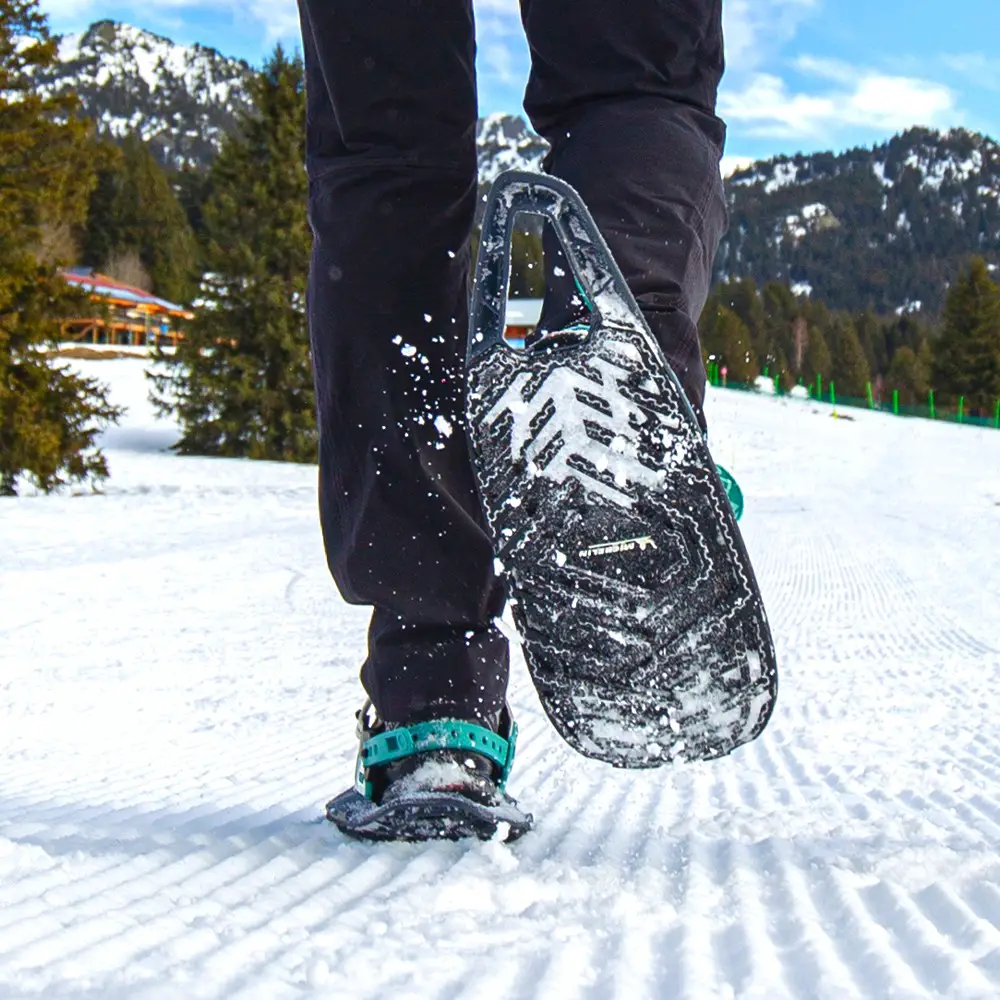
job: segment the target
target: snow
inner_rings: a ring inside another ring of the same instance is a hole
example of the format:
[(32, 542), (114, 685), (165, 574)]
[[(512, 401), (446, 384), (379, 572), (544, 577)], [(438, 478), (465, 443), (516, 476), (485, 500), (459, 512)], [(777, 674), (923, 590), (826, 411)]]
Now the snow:
[(477, 137), (480, 184), (491, 183), (503, 171), (515, 169), (541, 171), (541, 163), (548, 148), (546, 143), (539, 136), (527, 129), (523, 122), (504, 113), (492, 113), (478, 122)]
[(351, 783), (367, 615), (340, 602), (327, 575), (316, 516), (316, 471), (309, 466), (186, 458), (163, 453), (177, 432), (148, 411), (139, 360), (75, 363), (112, 382), (114, 399), (133, 407), (124, 425), (105, 437), (112, 476), (103, 494), (0, 500), (0, 996), (59, 998), (436, 998), (511, 997), (802, 1000), (857, 998), (994, 998), (1000, 994), (1000, 592), (1000, 432), (851, 410), (852, 421), (831, 419), (830, 406), (710, 388), (707, 404), (713, 453), (740, 481), (749, 501), (742, 527), (769, 608), (782, 674), (776, 717), (762, 739), (724, 760), (646, 772), (619, 772), (572, 754), (544, 719), (516, 650), (510, 696), (522, 730), (510, 790), (536, 817), (536, 830), (517, 843), (366, 846), (349, 842), (321, 819), (323, 803)]
[(983, 157), (981, 149), (973, 149), (968, 157), (960, 159), (949, 153), (942, 157), (925, 150), (913, 151), (907, 156), (905, 164), (922, 173), (922, 185), (937, 191), (945, 181), (962, 183), (972, 176), (981, 174), (983, 169)]
[(767, 182), (764, 187), (766, 193), (772, 193), (783, 187), (791, 185), (796, 182), (798, 173), (798, 166), (791, 162), (779, 162), (775, 164), (772, 177)]
[(798, 296), (811, 296), (814, 287), (808, 281), (798, 281), (793, 283), (790, 287), (793, 295)]
[[(83, 33), (62, 35), (58, 49), (61, 66), (39, 75), (38, 89), (43, 95), (69, 88), (83, 95), (85, 102), (96, 99), (97, 92), (111, 89), (115, 94), (105, 94), (89, 111), (105, 131), (118, 136), (138, 128), (146, 139), (167, 137), (178, 165), (188, 154), (174, 147), (173, 140), (184, 133), (189, 138), (205, 138), (217, 144), (223, 127), (246, 102), (246, 81), (249, 68), (242, 62), (226, 58), (197, 44), (190, 46), (177, 45), (163, 37), (126, 24), (101, 21)], [(179, 94), (200, 109), (186, 132), (177, 124)]]
[(873, 172), (881, 184), (885, 188), (893, 188), (893, 182), (887, 178), (885, 172), (886, 164), (876, 160), (872, 165)]
[(802, 207), (802, 217), (808, 221), (812, 221), (830, 214), (829, 210), (825, 204), (821, 203), (812, 203)]
[(825, 219), (837, 225), (836, 220), (825, 204), (816, 202), (803, 206), (798, 212), (787, 214), (784, 219), (784, 226), (779, 224), (776, 228), (777, 241), (781, 243), (785, 234), (789, 234), (796, 243), (807, 235), (810, 230), (820, 229)]

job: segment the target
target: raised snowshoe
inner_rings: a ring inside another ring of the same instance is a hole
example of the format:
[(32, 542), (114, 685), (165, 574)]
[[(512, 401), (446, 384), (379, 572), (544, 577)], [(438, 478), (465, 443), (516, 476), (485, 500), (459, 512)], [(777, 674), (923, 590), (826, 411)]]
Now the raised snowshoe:
[[(702, 759), (723, 756), (762, 733), (778, 693), (775, 652), (761, 597), (728, 495), (692, 409), (581, 198), (570, 186), (551, 176), (513, 171), (500, 176), (492, 188), (483, 221), (469, 334), (467, 424), (474, 469), (528, 667), (543, 705), (558, 732), (579, 752), (621, 767), (656, 767), (677, 758)], [(588, 323), (539, 335), (518, 351), (503, 340), (512, 230), (518, 213), (539, 214), (553, 226), (591, 313)]]

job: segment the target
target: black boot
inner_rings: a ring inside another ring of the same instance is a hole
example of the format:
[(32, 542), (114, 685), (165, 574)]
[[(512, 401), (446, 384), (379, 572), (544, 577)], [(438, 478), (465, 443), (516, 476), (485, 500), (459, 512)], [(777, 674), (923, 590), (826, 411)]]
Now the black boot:
[(369, 840), (491, 839), (514, 840), (529, 829), (533, 818), (521, 811), (503, 789), (513, 761), (517, 729), (506, 705), (493, 726), (453, 719), (436, 720), (408, 726), (384, 723), (370, 715), (371, 706), (368, 702), (358, 714), (359, 751), (355, 786), (327, 804), (327, 817), (349, 836)]

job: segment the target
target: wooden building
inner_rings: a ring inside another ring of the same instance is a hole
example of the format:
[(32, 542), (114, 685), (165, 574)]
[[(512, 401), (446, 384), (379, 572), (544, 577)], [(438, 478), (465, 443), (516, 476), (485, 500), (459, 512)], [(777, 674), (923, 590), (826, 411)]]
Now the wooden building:
[(62, 340), (67, 343), (145, 347), (157, 345), (176, 347), (178, 339), (184, 335), (178, 325), (194, 318), (194, 314), (185, 308), (86, 268), (71, 268), (61, 272), (63, 278), (71, 285), (89, 293), (89, 299), (94, 308), (85, 315), (63, 321)]
[(505, 338), (511, 346), (523, 347), (525, 338), (537, 325), (541, 314), (543, 299), (508, 299), (505, 321)]

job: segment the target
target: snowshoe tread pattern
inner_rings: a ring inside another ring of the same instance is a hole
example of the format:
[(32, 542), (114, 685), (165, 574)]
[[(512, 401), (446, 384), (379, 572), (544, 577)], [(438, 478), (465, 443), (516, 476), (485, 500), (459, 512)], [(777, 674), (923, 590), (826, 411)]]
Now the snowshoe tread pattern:
[(773, 644), (753, 571), (723, 486), (682, 390), (647, 327), (595, 322), (585, 341), (520, 353), (500, 344), (469, 358), (468, 427), (474, 467), (487, 520), (508, 581), (513, 615), (541, 702), (559, 733), (579, 752), (622, 767), (654, 767), (676, 758), (705, 759), (721, 756), (756, 737), (766, 725), (776, 696), (777, 674)]

